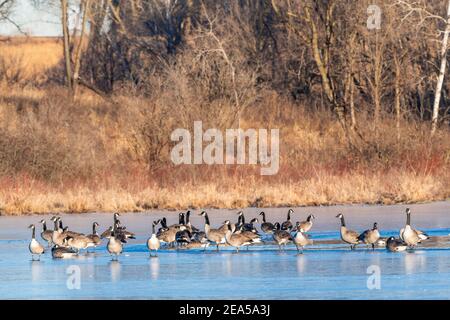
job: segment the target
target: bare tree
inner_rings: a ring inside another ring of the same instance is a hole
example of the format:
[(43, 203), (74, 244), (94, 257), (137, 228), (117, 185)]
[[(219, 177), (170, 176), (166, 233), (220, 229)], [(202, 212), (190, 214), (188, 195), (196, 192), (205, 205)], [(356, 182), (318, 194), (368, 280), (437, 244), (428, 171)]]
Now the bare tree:
[(433, 109), (431, 134), (434, 135), (437, 127), (439, 112), (439, 108), (441, 99), (441, 95), (443, 83), (447, 65), (447, 57), (448, 45), (450, 30), (450, 0), (448, 0), (447, 9), (447, 15), (446, 24), (442, 41), (441, 58), (441, 62), (439, 72), (438, 80), (437, 80), (435, 96)]
[(63, 35), (63, 42), (64, 58), (65, 64), (66, 80), (66, 84), (71, 92), (73, 87), (72, 76), (71, 65), (70, 42), (69, 34), (68, 17), (68, 0), (61, 0), (61, 24)]

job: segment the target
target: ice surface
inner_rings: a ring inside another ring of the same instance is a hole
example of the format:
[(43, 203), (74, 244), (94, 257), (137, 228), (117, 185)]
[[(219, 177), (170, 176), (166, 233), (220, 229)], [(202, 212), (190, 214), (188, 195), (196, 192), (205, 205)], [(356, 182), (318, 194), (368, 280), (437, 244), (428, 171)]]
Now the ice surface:
[[(0, 217), (0, 298), (5, 299), (333, 299), (450, 299), (450, 202), (439, 202), (420, 205), (411, 205), (413, 226), (429, 233), (434, 238), (414, 251), (401, 253), (390, 253), (381, 247), (371, 251), (362, 246), (354, 252), (339, 241), (337, 212), (344, 213), (348, 227), (360, 231), (367, 229), (376, 221), (381, 229), (382, 236), (396, 235), (405, 222), (404, 205), (392, 206), (343, 206), (308, 208), (294, 208), (293, 221), (304, 220), (310, 212), (317, 217), (311, 235), (315, 244), (306, 249), (303, 255), (297, 253), (292, 245), (282, 252), (271, 243), (244, 250), (237, 254), (232, 248), (222, 248), (218, 253), (211, 247), (205, 253), (202, 249), (188, 250), (161, 250), (156, 258), (150, 258), (145, 244), (151, 230), (151, 221), (166, 215), (170, 224), (177, 221), (177, 212), (162, 211), (122, 214), (121, 221), (129, 230), (137, 233), (137, 239), (128, 243), (118, 262), (112, 261), (105, 249), (105, 243), (90, 254), (83, 253), (77, 259), (63, 260), (53, 260), (49, 251), (38, 261), (32, 261), (28, 249), (30, 235), (29, 224), (46, 217), (48, 226), (53, 228), (48, 216)], [(90, 233), (92, 221), (98, 221), (100, 233), (112, 223), (112, 214), (84, 214), (80, 215), (62, 215), (63, 221), (72, 230)], [(208, 210), (212, 225), (219, 225), (226, 219), (236, 220), (236, 210)], [(369, 289), (366, 282), (374, 280), (367, 272), (370, 266), (380, 267), (380, 289)], [(266, 209), (267, 220), (284, 222), (287, 208)], [(74, 268), (80, 270), (80, 289), (73, 289), (73, 277), (69, 272)], [(244, 210), (247, 220), (257, 216), (261, 209), (251, 208)], [(203, 228), (203, 220), (194, 214), (191, 219), (195, 226)]]

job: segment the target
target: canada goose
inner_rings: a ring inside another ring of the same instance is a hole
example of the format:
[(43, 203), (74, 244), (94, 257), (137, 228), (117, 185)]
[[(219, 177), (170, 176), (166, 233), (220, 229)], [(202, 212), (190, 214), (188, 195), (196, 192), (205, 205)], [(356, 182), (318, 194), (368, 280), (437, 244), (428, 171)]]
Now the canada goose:
[[(176, 242), (176, 234), (180, 229), (180, 224), (172, 225), (169, 228), (167, 225), (166, 218), (162, 218), (160, 221), (161, 227), (158, 231), (156, 235), (158, 239), (162, 242), (167, 243), (168, 245), (173, 247), (175, 242)], [(180, 217), (180, 222), (181, 220), (181, 215)]]
[(257, 223), (258, 221), (258, 219), (257, 218), (253, 218), (250, 222), (251, 223), (245, 223), (241, 226), (241, 230), (248, 231), (252, 231), (257, 230), (254, 227), (254, 223)]
[(43, 229), (41, 233), (41, 238), (48, 243), (48, 247), (50, 247), (52, 243), (52, 238), (53, 230), (48, 230), (46, 224), (46, 222), (43, 218), (40, 222), (42, 225)]
[(95, 247), (101, 244), (101, 239), (99, 235), (98, 234), (96, 228), (100, 225), (96, 222), (94, 222), (92, 226), (92, 234), (90, 234), (87, 236), (91, 241), (94, 245), (94, 247)]
[(86, 249), (95, 246), (95, 243), (88, 237), (83, 235), (79, 235), (74, 237), (68, 236), (67, 238), (67, 242), (68, 246), (76, 250), (77, 252), (82, 249)]
[(34, 255), (36, 255), (38, 256), (38, 260), (40, 260), (40, 255), (44, 253), (44, 248), (35, 238), (35, 226), (36, 225), (32, 224), (28, 227), (31, 229), (32, 229), (32, 236), (31, 240), (29, 244), (29, 250), (32, 256), (32, 260), (34, 261)]
[(205, 251), (210, 244), (209, 240), (206, 238), (206, 234), (203, 232), (196, 232), (191, 239), (191, 241), (184, 246), (184, 248), (189, 249), (199, 248), (203, 248)]
[(240, 247), (243, 246), (247, 246), (255, 242), (250, 238), (246, 235), (242, 233), (232, 233), (232, 229), (231, 228), (230, 223), (228, 220), (223, 223), (228, 226), (228, 230), (225, 234), (226, 243), (236, 248), (236, 251), (239, 252)]
[(282, 245), (286, 246), (286, 245), (289, 241), (293, 241), (293, 239), (289, 232), (285, 230), (281, 230), (280, 225), (277, 221), (274, 226), (275, 228), (273, 234), (273, 238), (278, 245), (280, 250)]
[(125, 226), (122, 226), (120, 220), (116, 220), (115, 228), (116, 236), (117, 238), (132, 239), (136, 239), (135, 236), (135, 234), (129, 231), (127, 231)]
[(299, 228), (303, 229), (303, 232), (309, 232), (311, 230), (313, 223), (314, 218), (315, 220), (315, 216), (311, 214), (312, 215), (308, 215), (307, 219), (299, 224)]
[(71, 258), (77, 256), (77, 252), (74, 249), (67, 247), (67, 240), (65, 237), (64, 241), (63, 246), (59, 246), (57, 245), (53, 246), (52, 251), (51, 249), (52, 257), (52, 258), (57, 259), (64, 259)]
[(342, 212), (335, 217), (340, 219), (341, 223), (340, 231), (341, 239), (346, 243), (350, 244), (350, 248), (351, 250), (355, 249), (355, 247), (359, 242), (358, 238), (360, 234), (355, 231), (347, 229), (344, 218)]
[[(103, 232), (100, 236), (101, 239), (107, 238), (108, 239), (110, 238), (112, 233), (113, 229), (115, 229), (115, 238), (123, 243), (127, 243), (126, 238), (127, 240), (127, 232), (125, 231), (125, 227), (120, 227), (120, 221), (117, 220), (113, 228), (113, 226), (108, 227), (108, 229)], [(135, 239), (134, 234), (128, 234), (129, 239), (130, 238)]]
[(190, 221), (190, 214), (191, 214), (190, 210), (188, 210), (185, 215), (186, 223), (187, 229), (188, 227), (189, 232), (194, 233), (199, 232), (199, 229), (193, 226)]
[[(243, 211), (239, 211), (238, 214), (238, 221), (235, 225), (235, 229), (231, 231), (235, 232), (235, 230), (240, 230), (241, 228), (245, 223), (245, 217)], [(226, 232), (228, 229), (228, 225), (224, 224)], [(231, 223), (230, 224), (231, 226)]]
[[(122, 243), (121, 241), (116, 239), (115, 236), (115, 230), (113, 229), (109, 238), (108, 244), (107, 245), (107, 249), (111, 256), (112, 256), (112, 260), (119, 260), (118, 259), (118, 255), (122, 253), (123, 248)], [(114, 258), (115, 255), (115, 259)]]
[[(233, 233), (240, 229), (243, 224), (244, 222), (245, 224), (245, 218), (242, 211), (240, 211), (236, 214), (238, 215), (238, 219), (236, 223), (231, 223), (231, 221), (229, 225), (232, 229), (232, 231)], [(221, 231), (225, 234), (228, 230), (228, 225), (224, 223), (221, 227), (220, 227), (217, 229)]]
[(113, 229), (113, 227), (111, 226), (109, 226), (108, 229), (103, 232), (100, 236), (101, 239), (108, 238), (109, 238)]
[(261, 225), (261, 229), (264, 233), (268, 234), (272, 234), (274, 230), (274, 225), (272, 223), (268, 222), (266, 222), (265, 212), (260, 212), (262, 213), (258, 214), (262, 216), (262, 221), (263, 221)]
[[(241, 234), (252, 240), (252, 244), (259, 243), (261, 243), (262, 242), (261, 237), (258, 233), (256, 229), (246, 230), (243, 229), (243, 226), (242, 226), (240, 231), (235, 233), (239, 233)], [(247, 245), (247, 249), (248, 251), (248, 247)]]
[(293, 212), (293, 210), (289, 208), (287, 216), (287, 220), (282, 223), (281, 226), (281, 230), (291, 230), (293, 227), (291, 220), (291, 215)]
[[(216, 245), (216, 249), (218, 252), (219, 248), (219, 244), (227, 242), (226, 241), (225, 236), (226, 232), (222, 229), (212, 229), (210, 226), (209, 218), (206, 212), (204, 211), (203, 211), (199, 214), (205, 218), (205, 233), (208, 240), (215, 243)], [(231, 226), (228, 228), (231, 229)]]
[(60, 218), (58, 217), (53, 217), (52, 220), (54, 223), (54, 229), (52, 235), (52, 242), (54, 245), (58, 245), (59, 247), (63, 247), (64, 245), (64, 239), (65, 239), (67, 235), (64, 233), (62, 228), (60, 228)]
[(396, 238), (392, 236), (387, 239), (386, 247), (389, 251), (393, 252), (397, 252), (404, 251), (407, 249), (407, 246), (402, 240), (398, 239), (394, 239)]
[(157, 235), (159, 237), (161, 233), (168, 230), (169, 229), (167, 225), (166, 219), (164, 216), (160, 221), (161, 226), (158, 230)]
[(417, 231), (411, 227), (410, 223), (411, 217), (411, 212), (409, 208), (407, 208), (406, 211), (407, 218), (405, 227), (400, 231), (400, 237), (409, 247), (413, 247), (417, 245), (421, 240)]
[(68, 226), (64, 227), (63, 224), (62, 220), (59, 216), (58, 218), (59, 222), (59, 228), (63, 230), (64, 234), (67, 236), (73, 237), (78, 236), (84, 236), (84, 234), (82, 233), (71, 231), (69, 230)]
[(155, 226), (159, 224), (160, 222), (160, 220), (156, 220), (158, 221), (153, 221), (152, 226), (152, 233), (151, 237), (147, 240), (147, 248), (148, 248), (150, 252), (150, 256), (152, 256), (152, 251), (155, 251), (155, 257), (157, 254), (157, 252), (160, 247), (160, 242), (156, 235), (155, 230)]
[(297, 230), (296, 234), (293, 239), (293, 240), (298, 252), (300, 252), (299, 247), (301, 247), (301, 252), (303, 255), (303, 250), (306, 245), (309, 245), (313, 243), (313, 241), (312, 241), (301, 227), (301, 223), (297, 221), (296, 226), (296, 230)]
[(176, 232), (175, 237), (175, 238), (177, 245), (181, 245), (189, 243), (191, 240), (191, 234), (185, 225), (181, 225), (183, 226), (180, 226), (180, 230)]
[(375, 222), (372, 229), (365, 230), (358, 238), (359, 241), (366, 244), (371, 245), (373, 250), (375, 249), (375, 243), (379, 240), (380, 236), (380, 234), (378, 230), (378, 226), (376, 222)]

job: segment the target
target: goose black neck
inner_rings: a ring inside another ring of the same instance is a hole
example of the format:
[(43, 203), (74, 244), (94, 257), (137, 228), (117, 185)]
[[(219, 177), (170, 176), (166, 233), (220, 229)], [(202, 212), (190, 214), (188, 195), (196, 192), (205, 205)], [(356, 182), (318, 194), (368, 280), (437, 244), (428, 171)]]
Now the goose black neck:
[(179, 219), (179, 223), (180, 225), (184, 225), (185, 223), (184, 218), (184, 214), (180, 214)]
[(35, 239), (35, 229), (33, 226), (32, 231), (32, 239)]
[(54, 230), (58, 230), (59, 229), (58, 226), (58, 221), (56, 220), (54, 220)]
[(344, 216), (341, 216), (340, 220), (341, 218), (341, 226), (345, 227), (346, 226), (345, 223)]
[(205, 213), (204, 217), (205, 219), (205, 225), (210, 225), (210, 223), (208, 215)]
[(310, 222), (312, 218), (312, 215), (310, 215), (307, 217), (307, 221)]
[(43, 231), (46, 231), (47, 229), (46, 222), (44, 221), (42, 225), (43, 225)]
[(62, 220), (59, 220), (59, 227), (60, 229), (64, 229), (63, 225)]
[(94, 223), (92, 228), (94, 236), (96, 233), (96, 227), (95, 223)]
[(245, 224), (245, 218), (243, 213), (241, 216), (240, 214), (242, 224)]
[(261, 212), (263, 223), (266, 223), (265, 213), (263, 212)]
[(161, 221), (161, 224), (163, 228), (167, 228), (166, 219), (167, 218), (163, 218)]
[(189, 224), (190, 220), (190, 211), (187, 211), (186, 214), (186, 224)]
[(152, 234), (155, 234), (155, 225), (153, 222), (152, 227)]
[(289, 209), (287, 216), (287, 220), (290, 221), (291, 217), (290, 213), (291, 215), (291, 211)]
[(410, 212), (407, 212), (407, 218), (406, 225), (410, 225)]

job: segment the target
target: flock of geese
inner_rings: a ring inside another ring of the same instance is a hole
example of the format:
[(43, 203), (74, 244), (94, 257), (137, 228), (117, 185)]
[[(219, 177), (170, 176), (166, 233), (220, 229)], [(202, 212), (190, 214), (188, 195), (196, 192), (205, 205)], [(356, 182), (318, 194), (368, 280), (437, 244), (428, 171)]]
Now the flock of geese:
[[(200, 230), (191, 224), (190, 219), (191, 211), (180, 213), (178, 223), (168, 226), (165, 218), (153, 221), (151, 234), (147, 241), (147, 247), (150, 252), (150, 256), (156, 255), (162, 244), (179, 249), (206, 248), (211, 244), (215, 245), (218, 252), (220, 245), (228, 245), (236, 248), (237, 253), (242, 246), (247, 248), (254, 244), (263, 243), (262, 235), (258, 232), (255, 226), (259, 218), (253, 218), (250, 222), (246, 222), (243, 212), (239, 211), (237, 222), (232, 224), (228, 219), (218, 228), (211, 228), (208, 214), (203, 210), (200, 214), (204, 219), (204, 229)], [(94, 222), (92, 226), (92, 233), (88, 235), (70, 230), (63, 223), (61, 217), (55, 216), (50, 219), (54, 225), (53, 230), (48, 229), (45, 220), (41, 220), (42, 228), (41, 237), (51, 249), (52, 257), (56, 259), (73, 257), (79, 254), (80, 250), (87, 250), (99, 246), (103, 239), (108, 239), (106, 247), (113, 260), (117, 260), (123, 249), (123, 245), (130, 239), (135, 239), (135, 234), (129, 231), (120, 222), (118, 212), (113, 215), (113, 225), (99, 235), (97, 231), (98, 223)], [(335, 217), (340, 219), (340, 232), (341, 240), (350, 245), (350, 250), (355, 250), (358, 244), (364, 244), (375, 249), (375, 245), (380, 246), (386, 246), (387, 250), (394, 252), (404, 251), (417, 246), (420, 242), (430, 238), (427, 234), (411, 226), (411, 210), (406, 208), (406, 226), (399, 231), (399, 238), (392, 237), (381, 239), (376, 221), (371, 228), (361, 233), (348, 229), (342, 212)], [(304, 221), (293, 224), (291, 220), (292, 209), (288, 210), (286, 221), (273, 223), (266, 221), (266, 216), (264, 212), (259, 213), (262, 219), (260, 227), (262, 232), (273, 238), (280, 250), (290, 243), (295, 245), (299, 253), (303, 253), (303, 248), (314, 243), (307, 234), (312, 228), (315, 217), (311, 214)], [(35, 225), (28, 226), (32, 231), (32, 236), (29, 248), (33, 260), (45, 253), (46, 249), (36, 238)], [(157, 225), (161, 226), (156, 230)]]

